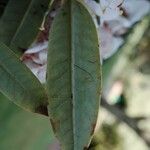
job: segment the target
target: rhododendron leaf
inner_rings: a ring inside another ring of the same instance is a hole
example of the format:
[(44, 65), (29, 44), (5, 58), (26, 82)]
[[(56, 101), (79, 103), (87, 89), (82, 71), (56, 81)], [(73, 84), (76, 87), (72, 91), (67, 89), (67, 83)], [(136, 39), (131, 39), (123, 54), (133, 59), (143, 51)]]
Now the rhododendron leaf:
[(20, 25), (17, 30), (17, 31), (14, 36), (12, 40), (11, 45), (12, 50), (16, 51), (25, 50), (28, 48), (35, 39), (36, 37), (43, 20), (44, 15), (46, 12), (49, 6), (49, 4), (51, 0), (32, 0), (30, 3), (28, 8), (26, 12)]
[(26, 11), (31, 0), (9, 0), (9, 1), (6, 7), (5, 8), (4, 12), (0, 19), (0, 42), (4, 42), (5, 44), (9, 45), (11, 40), (13, 37), (17, 29), (20, 24), (25, 12), (26, 12)]
[(31, 72), (19, 59), (7, 46), (1, 43), (0, 44), (0, 92), (1, 92), (12, 101), (16, 104), (23, 108), (32, 112), (39, 113), (46, 115), (47, 115), (47, 98), (44, 87), (41, 84), (38, 80)]
[(49, 98), (49, 110), (51, 123), (53, 127), (54, 132), (59, 140), (61, 144), (63, 150), (82, 150), (87, 147), (92, 137), (95, 128), (99, 106), (100, 95), (101, 87), (101, 72), (99, 50), (98, 44), (99, 45), (97, 33), (95, 25), (91, 16), (85, 7), (80, 3), (74, 0), (66, 0), (63, 6), (60, 11), (55, 18), (50, 32), (48, 55), (47, 83), (47, 90)]

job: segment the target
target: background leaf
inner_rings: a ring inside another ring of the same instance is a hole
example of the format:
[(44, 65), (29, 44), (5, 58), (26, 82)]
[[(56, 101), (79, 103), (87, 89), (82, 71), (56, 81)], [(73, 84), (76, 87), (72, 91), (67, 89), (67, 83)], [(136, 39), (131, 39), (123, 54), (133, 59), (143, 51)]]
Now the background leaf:
[(47, 97), (45, 91), (43, 87), (38, 80), (24, 64), (22, 63), (21, 62), (11, 50), (3, 44), (0, 43), (0, 91), (11, 100), (16, 104), (20, 106), (21, 107), (33, 112), (40, 113), (47, 115), (47, 111), (46, 107), (47, 103)]
[(0, 3), (0, 17), (1, 19), (1, 15), (3, 14), (4, 9), (7, 4), (9, 0), (1, 0)]
[(32, 0), (28, 8), (18, 29), (12, 40), (11, 44), (11, 48), (15, 51), (20, 51), (20, 49), (23, 50), (27, 49), (35, 39), (39, 30), (40, 27), (43, 20), (44, 15), (46, 12), (48, 8), (49, 4), (51, 0)]
[(47, 83), (49, 99), (49, 111), (51, 118), (51, 122), (55, 133), (61, 143), (63, 150), (82, 150), (87, 147), (93, 134), (96, 123), (99, 106), (100, 93), (101, 81), (101, 73), (99, 52), (97, 32), (94, 24), (92, 18), (87, 10), (81, 4), (76, 1), (67, 0), (63, 7), (58, 14), (55, 19), (51, 29), (50, 36), (48, 56), (48, 78)]
[(13, 37), (17, 29), (20, 24), (23, 17), (26, 11), (31, 0), (9, 0), (9, 1), (0, 20), (0, 42), (4, 42), (5, 44), (9, 45), (11, 40)]
[[(23, 110), (19, 107), (14, 104), (5, 97), (0, 93), (0, 150), (10, 150), (8, 149), (15, 150), (48, 150), (49, 145), (53, 142), (54, 138), (54, 136), (51, 129), (49, 125), (49, 121), (48, 117), (44, 117), (41, 115), (34, 114)], [(54, 149), (49, 149), (52, 150)]]

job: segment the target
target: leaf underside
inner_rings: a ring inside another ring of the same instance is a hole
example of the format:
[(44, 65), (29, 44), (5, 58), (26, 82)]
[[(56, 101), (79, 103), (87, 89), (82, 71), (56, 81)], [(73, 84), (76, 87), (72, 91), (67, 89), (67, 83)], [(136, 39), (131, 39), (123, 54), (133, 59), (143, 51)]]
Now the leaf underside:
[(97, 32), (91, 16), (87, 10), (78, 2), (74, 0), (67, 0), (62, 8), (55, 18), (51, 29), (48, 53), (47, 83), (48, 92), (49, 100), (49, 112), (52, 126), (55, 133), (61, 144), (63, 150), (81, 150), (86, 149), (90, 141), (93, 134), (96, 123), (99, 106), (100, 95), (101, 85), (101, 75), (100, 60), (98, 42)]
[(0, 44), (0, 92), (1, 92), (12, 101), (16, 104), (23, 108), (32, 112), (39, 113), (46, 115), (47, 113), (47, 97), (45, 91), (45, 90), (41, 84), (38, 80), (31, 72), (7, 46), (1, 43)]

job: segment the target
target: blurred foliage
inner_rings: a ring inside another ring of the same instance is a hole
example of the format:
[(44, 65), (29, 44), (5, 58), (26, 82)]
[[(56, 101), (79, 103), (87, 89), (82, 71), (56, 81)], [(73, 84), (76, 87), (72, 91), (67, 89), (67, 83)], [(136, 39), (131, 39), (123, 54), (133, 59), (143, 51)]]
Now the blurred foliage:
[[(120, 61), (122, 61), (124, 64), (124, 57), (126, 60), (126, 56), (130, 55), (134, 50), (137, 45), (143, 36), (144, 32), (145, 32), (149, 25), (150, 20), (150, 16), (148, 15), (141, 21), (135, 24), (125, 36), (124, 38), (125, 38), (124, 44), (120, 47), (118, 51), (111, 57), (103, 62), (103, 88), (107, 85), (108, 81), (111, 76), (112, 71), (116, 68), (116, 64)], [(121, 69), (120, 71), (122, 71)], [(118, 69), (119, 71), (119, 68)]]
[[(125, 35), (125, 41), (124, 43), (117, 52), (112, 57), (108, 59), (103, 62), (103, 90), (107, 89), (107, 85), (111, 83), (112, 85), (116, 78), (113, 78), (118, 76), (120, 77), (119, 79), (126, 74), (130, 73), (127, 71), (129, 67), (133, 61), (133, 59), (135, 59), (134, 63), (139, 66), (139, 71), (148, 74), (150, 69), (149, 65), (150, 63), (150, 55), (149, 46), (150, 48), (149, 37), (149, 32), (150, 30), (147, 30), (149, 27), (150, 16), (146, 16), (142, 21), (135, 24), (132, 29), (130, 29), (129, 33)], [(123, 149), (122, 144), (123, 140), (121, 138), (117, 133), (117, 127), (113, 125), (108, 125), (104, 124), (100, 129), (100, 130), (94, 137), (90, 146), (90, 150), (110, 150), (108, 149), (115, 150), (121, 150)], [(120, 107), (120, 103), (124, 105), (125, 101), (124, 96), (119, 98), (119, 105)], [(113, 76), (114, 70), (119, 74), (114, 74), (117, 76)], [(142, 37), (144, 36), (145, 31), (147, 36)], [(145, 44), (148, 43), (149, 43), (149, 44)]]
[(25, 111), (15, 105), (7, 99), (1, 94), (0, 95), (0, 150), (39, 150), (48, 149), (48, 144), (52, 141), (53, 137), (52, 131), (51, 131), (49, 119), (46, 117), (31, 113)]
[(121, 146), (121, 141), (120, 137), (117, 132), (117, 126), (115, 125), (103, 124), (99, 131), (99, 132), (96, 133), (91, 143), (89, 150), (119, 150), (123, 149), (121, 148), (122, 144)]
[[(149, 24), (149, 29), (144, 36), (141, 42), (138, 44), (137, 49), (138, 52), (135, 54), (135, 62), (137, 66), (139, 71), (144, 74), (150, 75), (150, 26)], [(131, 58), (132, 60), (134, 59), (132, 58)]]

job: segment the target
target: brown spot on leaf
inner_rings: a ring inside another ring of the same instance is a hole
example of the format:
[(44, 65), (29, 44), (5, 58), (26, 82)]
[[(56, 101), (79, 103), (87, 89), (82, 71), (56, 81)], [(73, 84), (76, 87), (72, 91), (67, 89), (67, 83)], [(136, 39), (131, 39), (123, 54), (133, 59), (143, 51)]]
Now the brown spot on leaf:
[(96, 123), (92, 124), (92, 126), (91, 134), (92, 136), (95, 130), (96, 124)]
[(50, 119), (51, 123), (54, 133), (56, 133), (56, 130), (57, 132), (60, 126), (60, 121), (55, 121), (52, 119)]
[(88, 147), (86, 145), (83, 150), (88, 150)]

